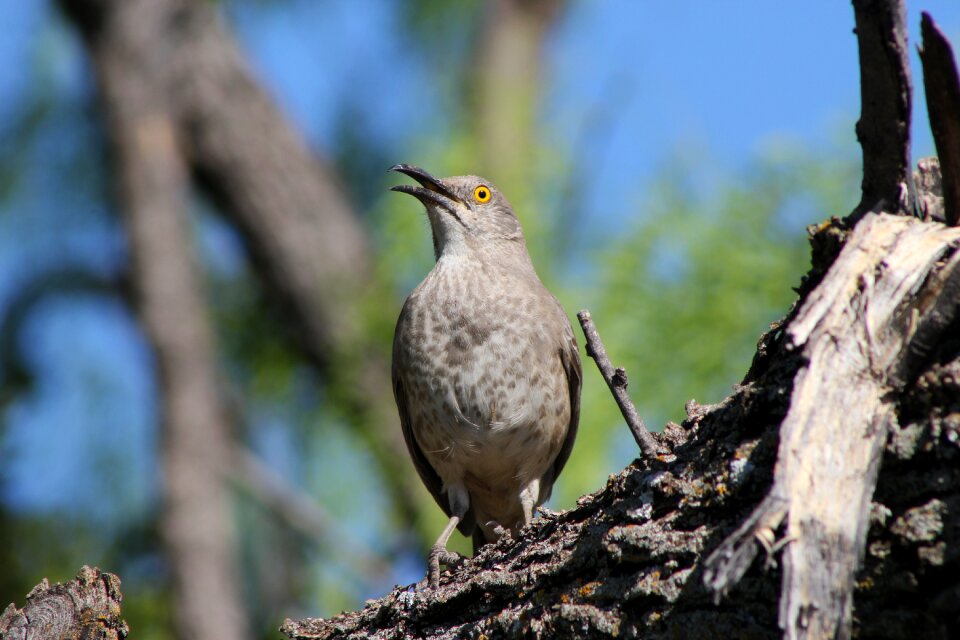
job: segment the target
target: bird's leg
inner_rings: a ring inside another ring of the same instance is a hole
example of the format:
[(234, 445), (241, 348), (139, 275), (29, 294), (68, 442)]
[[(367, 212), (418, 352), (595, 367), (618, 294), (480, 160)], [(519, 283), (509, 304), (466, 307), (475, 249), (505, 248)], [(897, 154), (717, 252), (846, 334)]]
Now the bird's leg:
[(520, 493), (520, 499), (524, 517), (523, 526), (529, 525), (533, 518), (534, 510), (539, 499), (540, 491), (540, 479), (535, 479), (522, 489)]
[(464, 558), (458, 554), (448, 551), (446, 547), (449, 540), (454, 530), (461, 520), (461, 516), (457, 515), (453, 515), (435, 543), (432, 547), (428, 559), (429, 572), (428, 577), (429, 585), (432, 589), (438, 587), (439, 583), (440, 564), (451, 565), (461, 562)]
[(508, 528), (496, 521), (490, 521), (486, 523), (487, 527), (491, 528), (496, 541), (504, 538), (510, 539), (513, 533), (528, 525), (532, 521), (535, 508), (539, 497), (540, 485), (539, 479), (535, 479), (529, 483), (520, 491), (519, 495), (523, 516), (523, 520), (510, 524)]

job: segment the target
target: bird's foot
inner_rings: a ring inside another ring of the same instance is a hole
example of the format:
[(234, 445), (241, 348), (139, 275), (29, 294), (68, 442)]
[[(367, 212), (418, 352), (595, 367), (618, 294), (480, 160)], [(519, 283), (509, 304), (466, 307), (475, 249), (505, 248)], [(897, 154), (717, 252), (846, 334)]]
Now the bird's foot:
[(439, 587), (440, 566), (442, 564), (449, 568), (454, 568), (460, 565), (466, 558), (459, 553), (451, 552), (441, 545), (435, 545), (432, 548), (428, 558), (428, 564), (429, 570), (427, 578), (427, 586), (431, 588), (435, 588)]

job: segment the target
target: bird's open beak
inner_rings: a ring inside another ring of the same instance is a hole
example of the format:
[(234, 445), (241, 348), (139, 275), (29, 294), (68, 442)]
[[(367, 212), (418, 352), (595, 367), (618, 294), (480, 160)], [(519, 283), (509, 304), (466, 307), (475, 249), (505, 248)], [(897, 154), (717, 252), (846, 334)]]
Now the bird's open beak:
[(391, 167), (390, 171), (398, 171), (411, 177), (420, 183), (421, 187), (409, 185), (396, 185), (390, 190), (410, 194), (417, 198), (425, 205), (431, 203), (441, 206), (449, 211), (453, 212), (453, 203), (462, 203), (462, 200), (438, 180), (421, 168), (404, 164), (398, 164)]

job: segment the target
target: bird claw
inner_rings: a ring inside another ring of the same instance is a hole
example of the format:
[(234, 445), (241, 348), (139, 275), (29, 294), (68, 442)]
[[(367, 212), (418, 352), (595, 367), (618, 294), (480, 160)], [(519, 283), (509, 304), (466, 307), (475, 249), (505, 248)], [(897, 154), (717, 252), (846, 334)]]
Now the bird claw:
[(436, 544), (431, 550), (428, 559), (429, 572), (427, 578), (427, 585), (430, 589), (439, 587), (440, 565), (442, 564), (449, 568), (455, 568), (462, 564), (466, 558), (460, 554), (448, 550), (444, 547)]

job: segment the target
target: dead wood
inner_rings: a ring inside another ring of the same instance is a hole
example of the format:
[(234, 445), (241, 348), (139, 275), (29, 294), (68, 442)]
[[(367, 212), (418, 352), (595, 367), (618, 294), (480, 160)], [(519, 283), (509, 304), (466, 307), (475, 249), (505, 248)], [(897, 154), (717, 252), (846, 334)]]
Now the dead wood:
[(856, 125), (857, 137), (862, 147), (863, 165), (862, 199), (850, 217), (853, 223), (868, 211), (906, 212), (914, 209), (914, 193), (911, 185), (910, 134), (912, 91), (906, 25), (906, 8), (903, 0), (853, 0), (860, 65), (861, 116)]
[[(750, 518), (754, 525), (734, 532), (705, 562), (705, 580), (712, 589), (722, 594), (743, 575), (758, 544), (770, 553), (782, 546), (784, 567), (780, 620), (787, 637), (844, 638), (850, 636), (854, 576), (863, 554), (873, 491), (881, 452), (890, 428), (896, 424), (894, 397), (904, 389), (896, 374), (921, 326), (931, 326), (925, 344), (939, 344), (940, 332), (955, 319), (956, 302), (945, 318), (934, 319), (930, 312), (946, 287), (960, 286), (959, 230), (898, 216), (869, 213), (855, 229), (821, 285), (809, 296), (785, 332), (785, 349), (801, 350), (804, 363), (795, 376), (790, 409), (780, 429), (780, 452), (769, 497)], [(786, 525), (779, 543), (774, 534), (786, 518)]]
[(50, 586), (46, 578), (27, 595), (25, 606), (20, 610), (12, 603), (0, 615), (0, 640), (60, 640), (64, 638), (83, 638), (93, 640), (121, 640), (129, 634), (127, 623), (121, 618), (120, 605), (122, 597), (119, 578), (112, 574), (102, 572), (98, 569), (83, 566), (73, 581)]
[(945, 221), (952, 226), (960, 225), (960, 80), (951, 46), (929, 14), (924, 11), (921, 22), (923, 44), (920, 54), (924, 72), (924, 83), (928, 106), (929, 118), (940, 164), (942, 177)]

